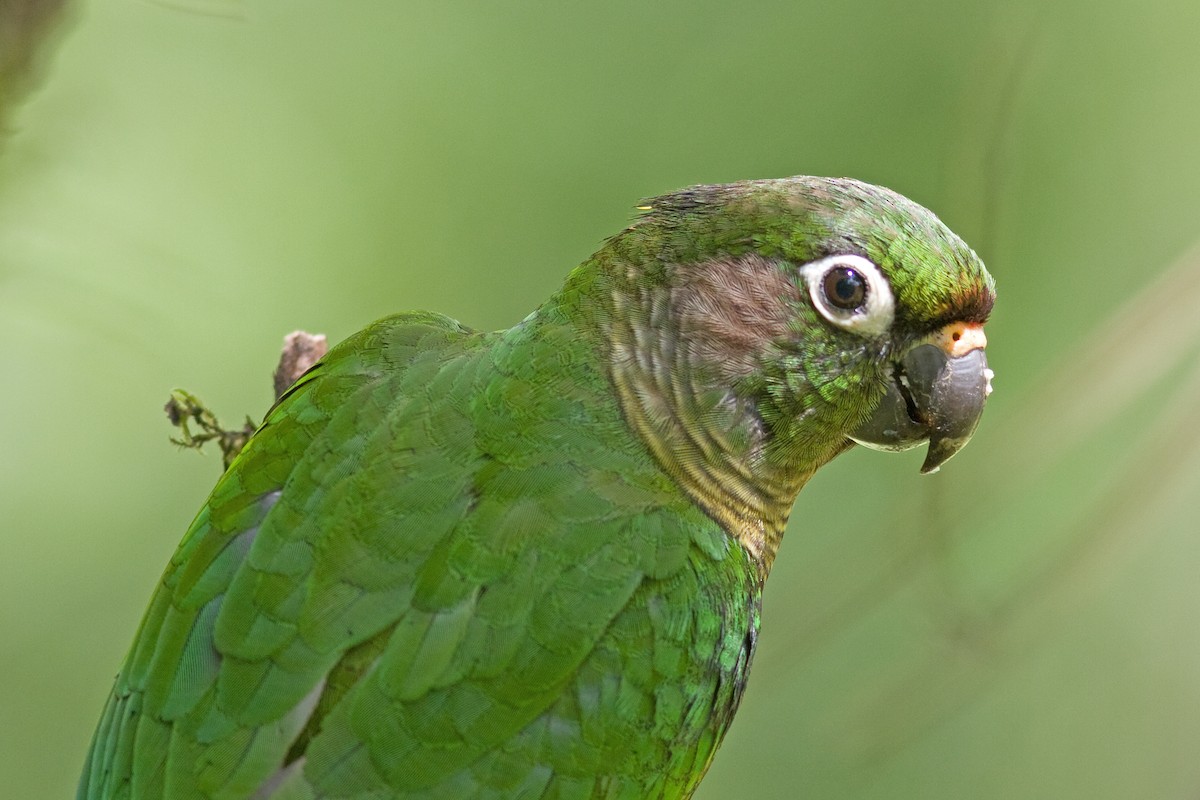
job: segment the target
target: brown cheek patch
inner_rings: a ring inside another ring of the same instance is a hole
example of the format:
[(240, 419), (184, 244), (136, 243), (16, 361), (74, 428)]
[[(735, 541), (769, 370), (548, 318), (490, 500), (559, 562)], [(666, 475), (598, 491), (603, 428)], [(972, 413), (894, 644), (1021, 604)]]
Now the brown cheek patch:
[(775, 341), (789, 334), (789, 298), (794, 302), (800, 292), (776, 262), (754, 254), (734, 258), (713, 260), (678, 266), (675, 271), (671, 294), (682, 342), (687, 346), (695, 362), (715, 367), (727, 378), (736, 379), (752, 373), (759, 365), (759, 355)]

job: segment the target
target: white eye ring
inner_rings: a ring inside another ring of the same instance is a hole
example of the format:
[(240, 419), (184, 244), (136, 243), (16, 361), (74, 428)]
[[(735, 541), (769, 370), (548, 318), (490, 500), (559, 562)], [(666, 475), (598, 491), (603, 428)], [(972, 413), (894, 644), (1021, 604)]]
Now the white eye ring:
[[(838, 327), (866, 337), (880, 336), (890, 329), (894, 316), (894, 296), (887, 280), (877, 266), (867, 259), (854, 254), (841, 254), (826, 257), (803, 265), (800, 270), (813, 304), (822, 316)], [(825, 290), (825, 278), (833, 269), (845, 268), (855, 271), (865, 280), (865, 297), (861, 304), (851, 309), (840, 308), (832, 303)]]

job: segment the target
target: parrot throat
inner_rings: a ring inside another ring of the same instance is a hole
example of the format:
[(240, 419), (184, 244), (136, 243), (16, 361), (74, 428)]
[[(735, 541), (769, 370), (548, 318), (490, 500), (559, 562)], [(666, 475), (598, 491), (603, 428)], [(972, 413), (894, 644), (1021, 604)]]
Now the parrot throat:
[(675, 268), (668, 282), (641, 281), (612, 288), (608, 313), (603, 315), (610, 376), (625, 418), (666, 473), (754, 559), (764, 580), (770, 569), (798, 492), (817, 468), (779, 462), (771, 451), (771, 437), (760, 415), (757, 400), (739, 393), (735, 387), (760, 369), (756, 354), (776, 337), (787, 334), (787, 311), (780, 299), (792, 289), (775, 264), (756, 255)]

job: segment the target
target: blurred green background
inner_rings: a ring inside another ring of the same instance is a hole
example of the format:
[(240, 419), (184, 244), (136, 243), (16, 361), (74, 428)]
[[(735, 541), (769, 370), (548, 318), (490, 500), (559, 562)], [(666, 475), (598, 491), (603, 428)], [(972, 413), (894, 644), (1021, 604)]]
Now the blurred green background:
[(921, 454), (850, 453), (822, 472), (802, 494), (767, 594), (763, 635), (745, 704), (698, 798), (1195, 798), (1200, 795), (1200, 461), (1200, 250), (1189, 251), (1200, 232), (1200, 3), (1170, 0), (989, 4), (967, 2), (515, 3), (255, 0), (108, 0), (72, 7), (41, 55), (20, 105), (8, 107), (0, 165), (0, 792), (18, 798), (69, 797), (103, 700), (160, 571), (219, 471), (219, 457), (177, 452), (160, 408), (173, 387), (190, 388), (230, 421), (266, 410), (281, 335), (298, 327), (340, 338), (382, 314), (415, 307), (444, 311), (475, 327), (507, 327), (549, 295), (572, 267), (629, 219), (638, 198), (694, 183), (799, 174), (850, 175), (890, 186), (931, 207), (980, 251), (998, 280), (1000, 299), (989, 331), (997, 391), (973, 445), (933, 479), (917, 475)]

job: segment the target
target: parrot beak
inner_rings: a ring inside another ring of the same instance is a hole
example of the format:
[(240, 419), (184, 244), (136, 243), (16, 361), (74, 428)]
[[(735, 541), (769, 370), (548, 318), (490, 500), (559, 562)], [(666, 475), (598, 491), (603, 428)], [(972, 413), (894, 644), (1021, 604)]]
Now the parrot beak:
[(946, 326), (902, 355), (893, 365), (893, 377), (879, 405), (863, 424), (850, 435), (851, 439), (873, 449), (893, 451), (906, 450), (928, 441), (928, 454), (921, 468), (922, 475), (932, 473), (967, 444), (981, 417), (994, 374), (988, 367), (985, 354), (986, 338), (980, 324), (956, 322)]

